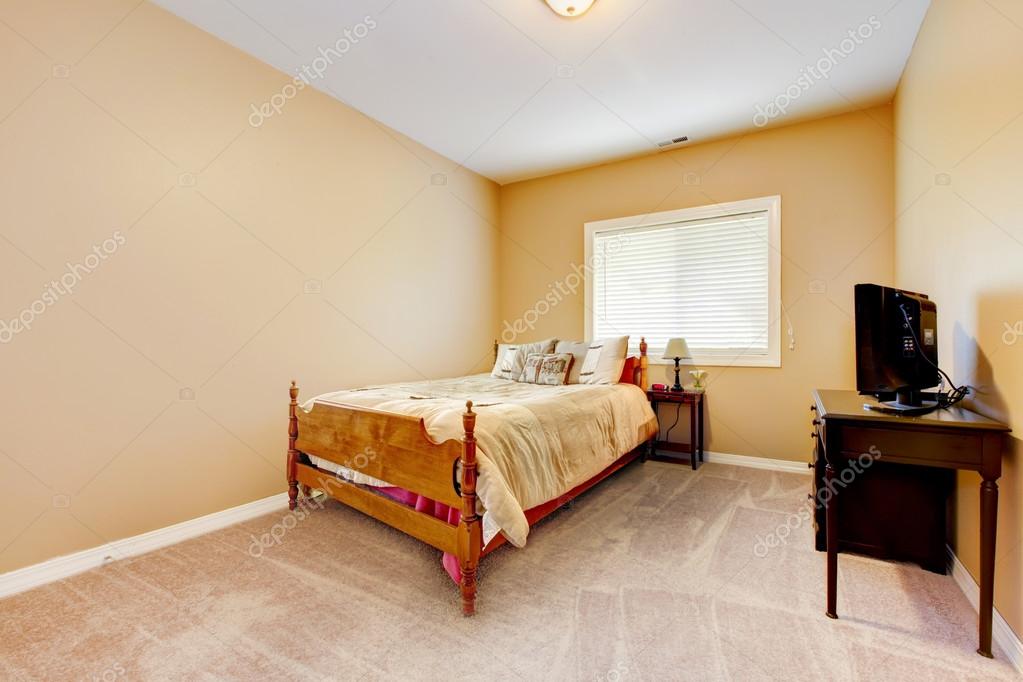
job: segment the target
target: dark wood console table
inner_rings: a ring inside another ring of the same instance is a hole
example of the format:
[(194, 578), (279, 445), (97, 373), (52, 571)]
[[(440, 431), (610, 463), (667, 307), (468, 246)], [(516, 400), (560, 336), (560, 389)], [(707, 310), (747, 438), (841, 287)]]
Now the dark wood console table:
[(979, 654), (991, 657), (993, 597), (998, 491), (997, 480), (1000, 476), (1005, 434), (1010, 430), (1007, 426), (960, 407), (955, 407), (913, 417), (898, 416), (865, 409), (863, 404), (877, 401), (852, 391), (818, 390), (814, 392), (816, 438), (826, 461), (825, 482), (831, 494), (821, 496), (826, 512), (827, 574), (827, 617), (837, 618), (838, 509), (841, 503), (843, 482), (836, 473), (840, 466), (864, 456), (875, 457), (877, 461), (937, 468), (971, 470), (979, 472), (982, 478), (980, 493), (980, 551)]

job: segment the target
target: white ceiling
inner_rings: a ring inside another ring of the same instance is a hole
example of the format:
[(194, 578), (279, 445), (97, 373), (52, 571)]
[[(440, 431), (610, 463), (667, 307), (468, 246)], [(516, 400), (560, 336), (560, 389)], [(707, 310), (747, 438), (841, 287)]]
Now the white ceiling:
[(930, 0), (598, 0), (588, 14), (572, 20), (558, 17), (540, 0), (291, 0), (155, 0), (159, 5), (280, 70), (292, 75), (360, 23), (376, 26), (310, 83), (447, 157), (501, 183), (656, 151), (658, 141), (687, 134), (692, 143), (757, 129), (753, 121), (756, 108), (777, 98), (830, 49), (841, 49), (849, 31), (875, 23), (848, 56), (836, 57), (829, 79), (810, 78), (785, 115), (772, 119), (771, 126), (885, 102), (892, 97)]

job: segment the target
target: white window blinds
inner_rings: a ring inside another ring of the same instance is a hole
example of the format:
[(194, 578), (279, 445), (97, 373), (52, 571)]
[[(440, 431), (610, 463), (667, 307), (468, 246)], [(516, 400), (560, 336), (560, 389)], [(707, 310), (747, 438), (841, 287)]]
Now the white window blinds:
[[(777, 334), (772, 332), (772, 298), (779, 294), (771, 281), (778, 259), (772, 257), (772, 210), (765, 209), (678, 220), (640, 227), (595, 227), (590, 237), (592, 338), (630, 334), (634, 346), (642, 335), (647, 338), (651, 358), (660, 358), (669, 337), (685, 338), (697, 364), (726, 364), (742, 358), (741, 364), (777, 365)], [(686, 210), (664, 215), (685, 215)], [(619, 226), (622, 221), (605, 221)]]

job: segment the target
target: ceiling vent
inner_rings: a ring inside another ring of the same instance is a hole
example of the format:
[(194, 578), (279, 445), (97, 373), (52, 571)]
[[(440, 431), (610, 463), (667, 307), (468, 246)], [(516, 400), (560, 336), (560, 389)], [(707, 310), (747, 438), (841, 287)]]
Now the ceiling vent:
[(688, 136), (682, 136), (659, 142), (658, 141), (657, 146), (662, 149), (686, 142), (689, 140)]

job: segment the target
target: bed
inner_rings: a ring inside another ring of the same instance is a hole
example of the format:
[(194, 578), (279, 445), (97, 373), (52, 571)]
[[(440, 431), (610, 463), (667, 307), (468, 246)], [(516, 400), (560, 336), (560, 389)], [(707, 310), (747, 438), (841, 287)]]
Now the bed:
[(377, 386), (320, 395), (300, 406), (295, 381), (290, 388), (287, 470), (289, 505), (294, 510), (301, 496), (316, 490), (443, 551), (445, 567), (459, 585), (464, 615), (473, 615), (476, 606), (477, 570), (480, 558), (505, 543), (525, 546), (530, 526), (645, 453), (647, 441), (656, 433), (656, 419), (646, 398), (647, 363), (645, 339), (638, 358), (630, 358), (620, 384), (539, 386), (479, 375), (443, 380)]

